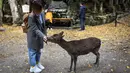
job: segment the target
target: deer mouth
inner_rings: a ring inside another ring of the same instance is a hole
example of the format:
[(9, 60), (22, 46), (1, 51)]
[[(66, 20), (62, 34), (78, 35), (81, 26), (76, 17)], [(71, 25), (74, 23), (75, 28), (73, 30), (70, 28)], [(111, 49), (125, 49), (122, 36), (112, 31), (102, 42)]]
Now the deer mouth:
[(52, 37), (47, 37), (47, 40), (51, 42), (53, 39)]

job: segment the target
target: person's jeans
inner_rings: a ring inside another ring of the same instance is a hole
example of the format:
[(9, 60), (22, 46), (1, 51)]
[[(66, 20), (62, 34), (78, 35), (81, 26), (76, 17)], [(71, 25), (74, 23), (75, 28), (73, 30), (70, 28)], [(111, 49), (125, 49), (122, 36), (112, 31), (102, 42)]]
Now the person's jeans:
[(80, 18), (80, 26), (81, 30), (85, 30), (85, 18)]
[(29, 60), (30, 66), (35, 66), (37, 62), (41, 61), (40, 60), (41, 52), (41, 50), (37, 51), (31, 48), (28, 49), (29, 56)]

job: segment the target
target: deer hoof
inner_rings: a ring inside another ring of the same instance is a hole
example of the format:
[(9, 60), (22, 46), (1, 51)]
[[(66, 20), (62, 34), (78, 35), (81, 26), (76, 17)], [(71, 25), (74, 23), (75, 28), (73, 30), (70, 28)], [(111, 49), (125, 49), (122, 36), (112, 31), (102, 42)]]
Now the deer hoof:
[(68, 72), (72, 72), (70, 69)]
[(99, 67), (99, 64), (98, 63), (94, 63), (94, 66)]
[(77, 73), (75, 72), (71, 70), (72, 71), (67, 71), (71, 73)]

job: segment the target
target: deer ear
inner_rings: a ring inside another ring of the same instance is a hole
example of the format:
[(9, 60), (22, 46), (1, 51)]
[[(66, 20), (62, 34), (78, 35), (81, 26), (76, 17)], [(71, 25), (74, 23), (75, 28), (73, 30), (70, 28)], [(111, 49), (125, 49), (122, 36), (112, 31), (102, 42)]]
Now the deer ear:
[(62, 39), (64, 36), (65, 35), (62, 35)]
[(62, 32), (64, 31), (60, 32), (60, 35), (63, 35), (64, 32)]

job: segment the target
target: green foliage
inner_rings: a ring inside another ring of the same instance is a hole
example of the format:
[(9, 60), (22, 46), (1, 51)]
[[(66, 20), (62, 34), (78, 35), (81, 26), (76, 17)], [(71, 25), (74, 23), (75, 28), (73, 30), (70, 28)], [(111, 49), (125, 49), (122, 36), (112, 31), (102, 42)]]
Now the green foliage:
[(2, 8), (2, 4), (3, 0), (0, 0), (0, 10)]

